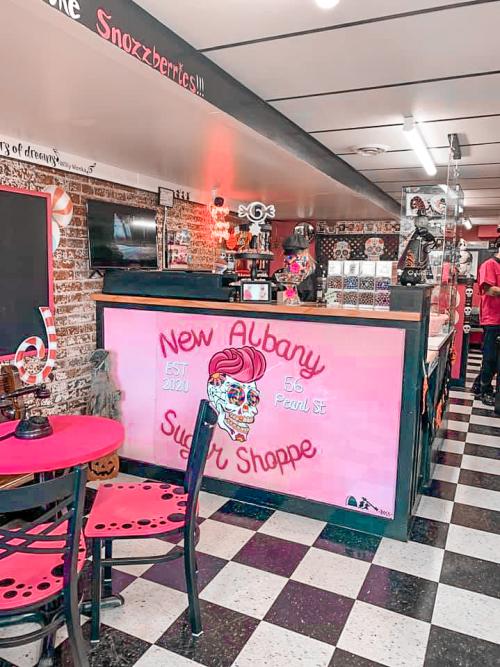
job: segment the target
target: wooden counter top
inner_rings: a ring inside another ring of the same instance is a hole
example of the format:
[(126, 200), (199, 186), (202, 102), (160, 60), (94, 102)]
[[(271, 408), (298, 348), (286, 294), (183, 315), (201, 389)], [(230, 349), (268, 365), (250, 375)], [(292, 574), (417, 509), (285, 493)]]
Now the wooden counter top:
[(393, 321), (420, 321), (421, 317), (420, 313), (396, 311), (383, 311), (352, 309), (340, 309), (319, 307), (314, 304), (299, 306), (288, 306), (273, 304), (260, 304), (191, 300), (174, 299), (168, 298), (129, 296), (97, 293), (92, 295), (92, 299), (97, 302), (123, 304), (183, 308), (219, 310), (224, 311), (253, 312), (259, 313), (299, 315), (325, 317), (354, 318)]

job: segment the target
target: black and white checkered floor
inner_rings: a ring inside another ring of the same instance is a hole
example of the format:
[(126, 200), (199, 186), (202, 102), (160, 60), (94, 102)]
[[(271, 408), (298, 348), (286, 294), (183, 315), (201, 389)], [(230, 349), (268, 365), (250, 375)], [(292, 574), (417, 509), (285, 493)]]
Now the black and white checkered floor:
[[(118, 568), (114, 573), (114, 587), (125, 596), (125, 607), (103, 612), (103, 639), (92, 655), (92, 666), (193, 667), (200, 664), (209, 667), (367, 667), (377, 665), (400, 667), (490, 666), (500, 664), (500, 419), (465, 390), (452, 391), (447, 439), (428, 494), (422, 498), (409, 543), (371, 537), (312, 520), (203, 493), (201, 499), (200, 581), (205, 634), (193, 641), (186, 623), (186, 599), (180, 559), (171, 564)], [(123, 543), (117, 553), (160, 552), (176, 546), (157, 539)], [(35, 650), (3, 651), (0, 665), (29, 667), (35, 663)], [(56, 654), (56, 665), (72, 665), (67, 643), (61, 633)], [(479, 370), (480, 356), (474, 353), (470, 358), (468, 387)]]

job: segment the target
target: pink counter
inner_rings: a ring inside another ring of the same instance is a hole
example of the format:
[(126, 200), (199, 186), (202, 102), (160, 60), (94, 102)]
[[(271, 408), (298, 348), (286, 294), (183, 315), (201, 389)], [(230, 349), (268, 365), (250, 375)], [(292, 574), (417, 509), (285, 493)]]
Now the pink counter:
[(213, 303), (203, 304), (208, 313), (180, 301), (178, 307), (148, 308), (122, 303), (99, 301), (102, 344), (111, 352), (117, 385), (123, 392), (122, 412), (126, 436), (121, 453), (125, 459), (175, 471), (185, 470), (198, 403), (207, 397), (220, 415), (205, 474), (235, 489), (248, 489), (267, 494), (269, 498), (294, 498), (359, 515), (394, 520), (396, 513), (405, 353), (408, 326), (418, 328), (419, 322), (402, 321), (400, 327), (392, 316), (382, 327), (380, 318), (352, 323), (353, 318), (331, 316), (326, 309), (317, 309), (314, 315), (272, 313), (273, 305), (258, 314), (230, 309), (212, 309)]

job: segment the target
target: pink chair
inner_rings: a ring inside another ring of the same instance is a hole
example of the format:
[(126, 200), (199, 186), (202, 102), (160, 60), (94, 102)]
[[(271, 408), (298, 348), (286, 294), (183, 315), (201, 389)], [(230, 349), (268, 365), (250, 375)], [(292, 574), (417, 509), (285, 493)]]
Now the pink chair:
[(73, 472), (46, 482), (12, 490), (0, 491), (0, 508), (3, 513), (17, 515), (22, 511), (47, 508), (39, 518), (19, 528), (0, 527), (0, 627), (12, 626), (33, 622), (41, 628), (31, 632), (0, 639), (0, 648), (11, 648), (51, 637), (59, 627), (66, 623), (75, 667), (89, 667), (87, 648), (81, 631), (78, 592), (78, 576), (84, 565), (86, 556), (85, 544), (81, 531), (85, 492), (86, 468), (78, 467)]
[[(91, 642), (98, 642), (100, 634), (100, 611), (102, 594), (111, 595), (111, 566), (116, 565), (149, 564), (171, 561), (183, 555), (188, 593), (190, 619), (193, 635), (199, 635), (202, 631), (201, 616), (198, 596), (195, 545), (199, 536), (199, 529), (197, 525), (197, 508), (203, 473), (217, 416), (207, 400), (202, 400), (200, 404), (183, 486), (173, 484), (152, 482), (132, 484), (126, 483), (102, 484), (98, 491), (88, 518), (85, 534), (93, 540)], [(184, 547), (160, 556), (116, 558), (112, 556), (112, 540), (180, 535), (184, 535)], [(102, 546), (106, 552), (102, 559)]]

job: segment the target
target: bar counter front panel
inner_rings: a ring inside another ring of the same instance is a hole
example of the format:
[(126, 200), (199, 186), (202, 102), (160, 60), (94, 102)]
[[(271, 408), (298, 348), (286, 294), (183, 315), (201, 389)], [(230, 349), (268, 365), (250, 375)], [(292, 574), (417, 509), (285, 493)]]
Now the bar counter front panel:
[[(398, 319), (386, 312), (386, 319), (331, 316), (325, 309), (302, 309), (276, 313), (271, 305), (257, 312), (247, 307), (217, 304), (155, 299), (155, 305), (121, 297), (98, 295), (99, 342), (112, 354), (116, 383), (123, 393), (122, 410), (126, 439), (120, 454), (128, 460), (176, 471), (185, 470), (199, 400), (207, 397), (220, 415), (206, 469), (210, 489), (256, 500), (320, 518), (333, 518), (336, 523), (405, 538), (406, 526), (397, 524), (398, 464), (400, 460), (403, 383), (409, 328), (414, 335), (421, 323)], [(411, 464), (405, 476), (411, 476)]]

